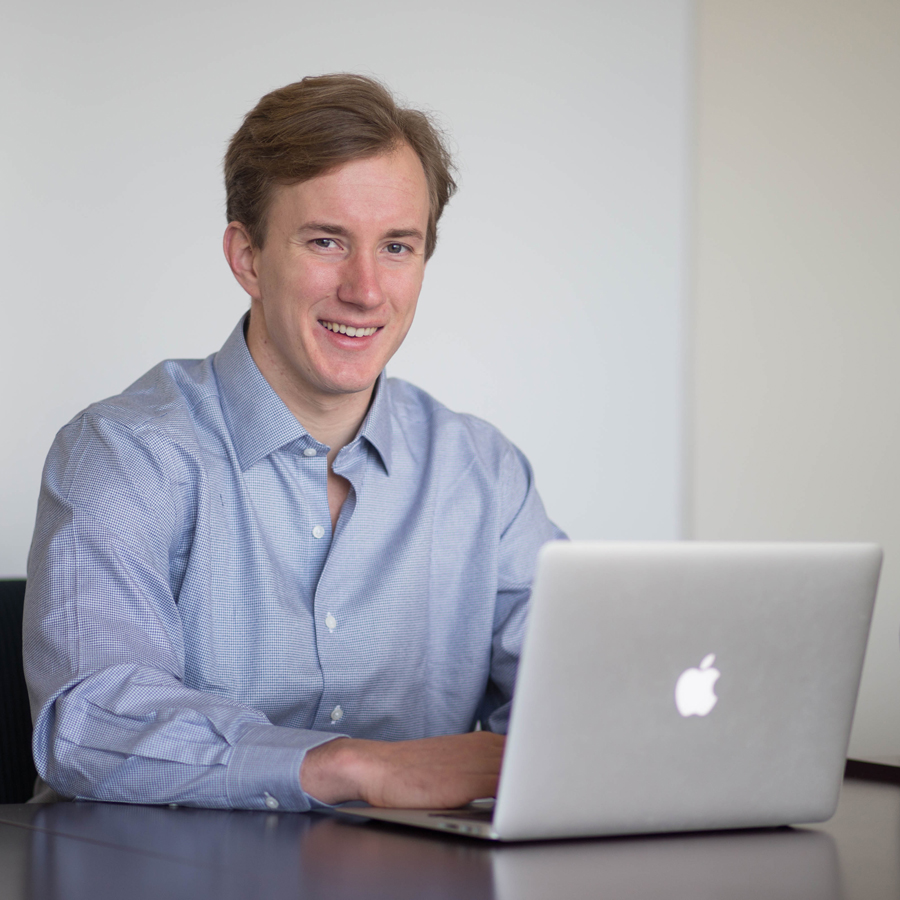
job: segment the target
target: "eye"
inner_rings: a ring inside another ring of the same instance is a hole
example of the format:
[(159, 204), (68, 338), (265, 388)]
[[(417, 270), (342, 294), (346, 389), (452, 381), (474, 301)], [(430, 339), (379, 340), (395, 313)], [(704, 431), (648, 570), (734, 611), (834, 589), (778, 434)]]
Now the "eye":
[(312, 243), (316, 246), (325, 249), (331, 249), (336, 246), (336, 242), (330, 238), (316, 238), (318, 239), (313, 239)]
[(409, 249), (403, 244), (394, 242), (387, 245), (385, 249), (390, 254), (396, 255), (404, 252)]

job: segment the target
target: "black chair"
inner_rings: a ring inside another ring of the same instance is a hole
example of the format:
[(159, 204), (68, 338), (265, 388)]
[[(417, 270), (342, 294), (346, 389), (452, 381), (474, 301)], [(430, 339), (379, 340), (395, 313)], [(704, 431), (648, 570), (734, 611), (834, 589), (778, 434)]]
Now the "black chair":
[(24, 579), (0, 580), (0, 803), (23, 803), (32, 796), (36, 774), (31, 751), (32, 724), (23, 668), (22, 645), (22, 631), (24, 596), (26, 583)]

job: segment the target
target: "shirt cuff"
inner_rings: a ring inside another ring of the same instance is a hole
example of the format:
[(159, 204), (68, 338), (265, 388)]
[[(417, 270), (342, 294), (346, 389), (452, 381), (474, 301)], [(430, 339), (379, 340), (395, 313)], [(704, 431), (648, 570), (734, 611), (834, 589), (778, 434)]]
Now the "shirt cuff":
[(245, 809), (301, 811), (329, 807), (302, 791), (300, 781), (300, 768), (307, 751), (336, 738), (348, 735), (328, 733), (271, 725), (259, 725), (248, 728), (235, 746), (227, 766), (226, 787), (229, 804), (232, 808)]

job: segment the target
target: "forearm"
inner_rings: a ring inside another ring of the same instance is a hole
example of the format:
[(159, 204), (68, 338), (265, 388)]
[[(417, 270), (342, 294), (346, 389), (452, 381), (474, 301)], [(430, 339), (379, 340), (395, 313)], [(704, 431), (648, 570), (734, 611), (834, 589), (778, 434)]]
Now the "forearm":
[(189, 689), (160, 672), (116, 666), (95, 674), (41, 708), (35, 726), (35, 759), (42, 777), (62, 795), (121, 802), (176, 803), (195, 806), (257, 809), (272, 808), (273, 798), (280, 809), (307, 810), (311, 803), (298, 784), (300, 767), (305, 751), (335, 737), (330, 734), (272, 725), (262, 713), (224, 699)]

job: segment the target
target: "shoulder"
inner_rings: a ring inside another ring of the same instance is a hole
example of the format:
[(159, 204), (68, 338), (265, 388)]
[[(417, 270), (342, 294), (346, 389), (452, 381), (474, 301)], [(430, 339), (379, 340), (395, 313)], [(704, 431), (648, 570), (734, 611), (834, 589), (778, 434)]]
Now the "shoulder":
[(212, 406), (218, 408), (219, 402), (212, 362), (213, 356), (203, 360), (166, 360), (155, 366), (121, 393), (91, 404), (68, 423), (61, 432), (84, 430), (86, 426), (101, 426), (105, 424), (122, 433), (130, 433), (136, 436), (168, 433), (173, 438), (190, 435)]
[(512, 468), (518, 471), (530, 472), (526, 457), (497, 427), (475, 415), (453, 411), (425, 391), (401, 379), (391, 378), (385, 380), (395, 427), (409, 443), (442, 457), (454, 457), (467, 466), (476, 463), (499, 474), (501, 470)]
[(92, 404), (75, 417), (72, 424), (79, 421), (100, 419), (118, 423), (124, 428), (136, 432), (150, 428), (177, 430), (196, 418), (210, 402), (219, 403), (212, 362), (213, 357), (202, 360), (166, 360), (155, 366), (121, 393)]
[(78, 414), (58, 432), (47, 461), (47, 471), (55, 473), (61, 487), (70, 486), (79, 473), (95, 483), (117, 469), (130, 468), (148, 475), (155, 471), (159, 480), (168, 481), (179, 466), (177, 459), (198, 446), (198, 433), (218, 401), (210, 357), (206, 360), (167, 360), (157, 365), (121, 393), (92, 404)]
[[(469, 525), (475, 521), (493, 521), (498, 537), (506, 537), (511, 552), (520, 554), (523, 571), (529, 571), (538, 548), (544, 541), (565, 536), (548, 519), (536, 488), (533, 471), (524, 453), (495, 426), (477, 416), (452, 411), (421, 389), (398, 379), (386, 379), (395, 422), (393, 448), (401, 448), (394, 459), (402, 455), (403, 469), (420, 484), (431, 484), (440, 497), (446, 522), (459, 523), (461, 514)], [(490, 510), (489, 518), (479, 520), (477, 509)], [(490, 527), (485, 526), (484, 534), (490, 533)]]

